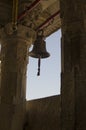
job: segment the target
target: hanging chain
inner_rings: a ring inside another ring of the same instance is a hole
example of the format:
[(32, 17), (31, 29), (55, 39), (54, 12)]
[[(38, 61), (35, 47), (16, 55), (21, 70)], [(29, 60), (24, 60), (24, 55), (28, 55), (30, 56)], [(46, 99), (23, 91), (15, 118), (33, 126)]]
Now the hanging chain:
[(17, 24), (18, 12), (18, 0), (13, 0), (13, 4), (12, 17), (12, 22), (13, 30), (17, 30)]

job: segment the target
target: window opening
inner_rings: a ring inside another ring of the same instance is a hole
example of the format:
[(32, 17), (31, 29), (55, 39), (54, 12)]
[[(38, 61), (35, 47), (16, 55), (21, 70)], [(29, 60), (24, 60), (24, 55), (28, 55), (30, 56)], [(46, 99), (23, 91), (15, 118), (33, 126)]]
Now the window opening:
[(61, 39), (61, 30), (58, 30), (58, 31), (54, 33), (47, 38), (46, 39), (46, 46), (47, 50), (50, 54), (50, 57), (45, 59), (42, 59), (41, 62), (41, 75), (39, 76), (36, 75), (37, 71), (38, 64), (38, 60), (34, 58), (29, 57), (29, 63), (27, 67), (27, 82), (26, 95), (26, 99), (29, 100), (42, 98), (50, 96), (59, 95), (60, 93), (60, 81), (61, 65), (61, 43), (60, 45)]

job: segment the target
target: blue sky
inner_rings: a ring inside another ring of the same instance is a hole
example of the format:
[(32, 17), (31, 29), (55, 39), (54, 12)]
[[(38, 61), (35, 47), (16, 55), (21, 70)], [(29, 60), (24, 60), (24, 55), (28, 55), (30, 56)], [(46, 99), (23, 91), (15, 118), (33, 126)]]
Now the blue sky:
[(51, 96), (60, 94), (60, 80), (61, 64), (61, 43), (60, 45), (61, 37), (61, 30), (60, 30), (56, 32), (51, 35), (47, 38), (45, 39), (46, 43), (46, 47), (48, 52), (50, 53), (50, 57), (45, 59), (41, 59), (41, 67), (40, 76), (37, 76), (38, 62), (39, 61), (35, 58), (33, 58), (29, 57), (29, 63), (27, 69), (27, 84), (26, 95), (26, 99), (29, 100), (41, 98)]

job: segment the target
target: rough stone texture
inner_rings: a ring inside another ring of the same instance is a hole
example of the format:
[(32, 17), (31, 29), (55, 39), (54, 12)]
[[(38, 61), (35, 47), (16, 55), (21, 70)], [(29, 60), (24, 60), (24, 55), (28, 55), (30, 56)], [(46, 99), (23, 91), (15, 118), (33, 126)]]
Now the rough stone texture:
[(74, 72), (69, 72), (62, 74), (62, 80), (61, 84), (62, 82), (62, 87), (61, 92), (62, 90), (61, 101), (62, 99), (61, 104), (62, 108), (61, 109), (61, 122), (62, 130), (68, 130), (66, 129), (70, 130), (74, 130), (74, 125), (75, 121), (74, 117), (75, 113), (75, 90), (74, 86), (75, 88), (74, 83)]
[(66, 1), (60, 0), (61, 15), (62, 29), (62, 80), (61, 84), (62, 83), (61, 104), (62, 104), (61, 121), (62, 130), (86, 130), (86, 88), (86, 46), (86, 2), (85, 0), (79, 1), (81, 0), (64, 0)]
[[(24, 99), (25, 101), (26, 91), (25, 93), (26, 81), (26, 75), (28, 60), (28, 53), (29, 47), (31, 43), (30, 42), (31, 36), (30, 39), (27, 35), (28, 32), (29, 34), (29, 28), (27, 29), (22, 26), (19, 26), (18, 29), (18, 31), (16, 31), (11, 34), (10, 35), (6, 29), (3, 29), (0, 33), (3, 33), (2, 40), (1, 58), (1, 92), (0, 94), (2, 98), (1, 100), (4, 100), (1, 102), (13, 103), (15, 104), (19, 102)], [(6, 96), (6, 100), (5, 98)]]
[(26, 127), (28, 127), (24, 130), (30, 130), (28, 129), (33, 130), (60, 130), (60, 115), (61, 109), (60, 104), (61, 106), (60, 97), (61, 96), (53, 96), (51, 97), (44, 98), (42, 99), (32, 100), (27, 102), (27, 121), (28, 119), (27, 123)]
[[(0, 0), (0, 35), (1, 51), (0, 55), (1, 65), (1, 74), (0, 97), (0, 130), (22, 130), (23, 129), (23, 125), (25, 125), (26, 105), (25, 106), (26, 100), (25, 101), (26, 89), (26, 74), (28, 59), (29, 44), (35, 43), (34, 42), (34, 41), (36, 37), (36, 32), (39, 26), (45, 22), (50, 17), (59, 10), (59, 1), (55, 0), (51, 0), (43, 1), (39, 2), (35, 7), (36, 8), (31, 10), (26, 13), (27, 15), (21, 20), (17, 19), (17, 30), (13, 30), (12, 15), (13, 0)], [(60, 18), (58, 14), (54, 19), (47, 23), (45, 28), (43, 29), (46, 29), (45, 34), (45, 36), (49, 35), (56, 31), (60, 26)], [(31, 5), (31, 3), (35, 1), (33, 0), (30, 1), (26, 0), (19, 0), (18, 9), (18, 17), (24, 11), (27, 6)], [(59, 104), (58, 101), (57, 99), (57, 104)], [(42, 127), (44, 126), (41, 123)], [(53, 120), (50, 122), (54, 122)], [(48, 127), (48, 123), (47, 126), (45, 127)], [(54, 127), (53, 125), (52, 128)]]
[[(2, 42), (2, 47), (1, 62), (2, 60), (1, 67), (1, 75), (0, 98), (0, 130), (29, 130), (27, 129), (33, 130), (37, 129), (38, 130), (57, 130), (55, 129), (62, 130), (86, 130), (86, 0), (60, 0), (60, 17), (58, 15), (49, 23), (47, 25), (44, 29), (45, 29), (45, 36), (49, 35), (56, 31), (61, 25), (62, 31), (62, 69), (61, 92), (61, 97), (59, 96), (51, 97), (27, 102), (27, 114), (25, 110), (26, 104), (25, 98), (26, 76), (26, 71), (28, 52), (27, 48), (28, 48), (26, 43), (32, 42), (35, 36), (33, 32), (44, 22), (54, 13), (59, 10), (59, 4), (58, 0), (55, 0), (51, 5), (50, 0), (45, 1), (41, 1), (41, 3), (26, 16), (23, 20), (18, 22), (24, 25), (18, 25), (18, 32), (13, 32), (11, 24), (10, 25), (12, 14), (12, 0), (0, 0), (0, 27), (2, 28), (4, 24), (4, 28), (0, 30), (0, 39)], [(23, 0), (19, 5), (23, 7), (20, 13), (26, 8), (27, 3), (30, 4), (27, 0)], [(23, 26), (28, 26), (29, 33), (27, 27)], [(61, 16), (61, 24), (60, 22), (60, 18)], [(25, 118), (25, 114), (26, 116), (28, 118)], [(23, 5), (20, 4), (23, 3)]]
[(80, 70), (76, 70), (76, 126), (77, 130), (82, 130), (80, 129), (85, 130), (86, 128), (86, 97), (85, 99), (86, 95), (86, 57), (85, 59), (86, 55), (86, 41), (85, 43), (86, 39), (85, 37), (80, 38), (83, 40), (81, 40), (80, 55)]
[(24, 122), (24, 120), (26, 109), (26, 75), (28, 60), (28, 51), (31, 44), (30, 42), (31, 36), (30, 38), (26, 35), (29, 31), (29, 28), (27, 29), (22, 26), (19, 26), (18, 31), (15, 32), (15, 31), (11, 34), (9, 34), (7, 30), (4, 28), (0, 33), (2, 32), (3, 33), (2, 40), (1, 58), (1, 79), (0, 96), (0, 100), (1, 98), (0, 105), (0, 130), (22, 130)]
[[(29, 12), (28, 10), (25, 16), (23, 12), (28, 8), (26, 7), (30, 7), (31, 4), (35, 1), (37, 0), (17, 0), (19, 1), (18, 8), (18, 18), (23, 14), (24, 18), (23, 16), (20, 20), (18, 19), (17, 18), (17, 22), (25, 26), (30, 27), (35, 30), (37, 31), (39, 29), (37, 28), (42, 29), (38, 27), (40, 26), (48, 19), (54, 14), (60, 10), (59, 5), (59, 0), (44, 0), (38, 1), (37, 5), (34, 7), (36, 8), (32, 7), (32, 10), (31, 8)], [(0, 26), (4, 26), (10, 22), (12, 22), (13, 17), (12, 14), (13, 8), (12, 10), (13, 6), (13, 0), (0, 0)], [(46, 23), (42, 28), (44, 28), (44, 34), (46, 38), (48, 36), (59, 29), (61, 25), (61, 22), (59, 12), (58, 15), (53, 18)]]
[(1, 103), (0, 106), (0, 130), (9, 130), (7, 129), (12, 130), (22, 130), (24, 124), (25, 118), (25, 111), (26, 113), (25, 108), (25, 103), (17, 104), (18, 105), (10, 104)]

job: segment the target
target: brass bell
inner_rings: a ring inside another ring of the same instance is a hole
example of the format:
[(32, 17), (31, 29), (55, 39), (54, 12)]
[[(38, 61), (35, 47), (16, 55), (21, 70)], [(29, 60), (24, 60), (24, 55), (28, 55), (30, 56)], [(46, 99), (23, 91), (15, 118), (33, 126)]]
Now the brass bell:
[(34, 58), (38, 58), (38, 71), (37, 76), (41, 75), (40, 74), (40, 70), (41, 58), (46, 58), (50, 56), (51, 55), (47, 52), (46, 47), (46, 42), (44, 41), (43, 30), (40, 30), (37, 34), (37, 38), (34, 43), (33, 46), (33, 48), (31, 52), (29, 52), (29, 56), (33, 57)]
[(47, 52), (46, 47), (46, 43), (43, 38), (43, 35), (37, 35), (37, 38), (34, 43), (33, 48), (31, 52), (29, 52), (29, 56), (36, 58), (46, 58), (50, 56), (51, 55)]

